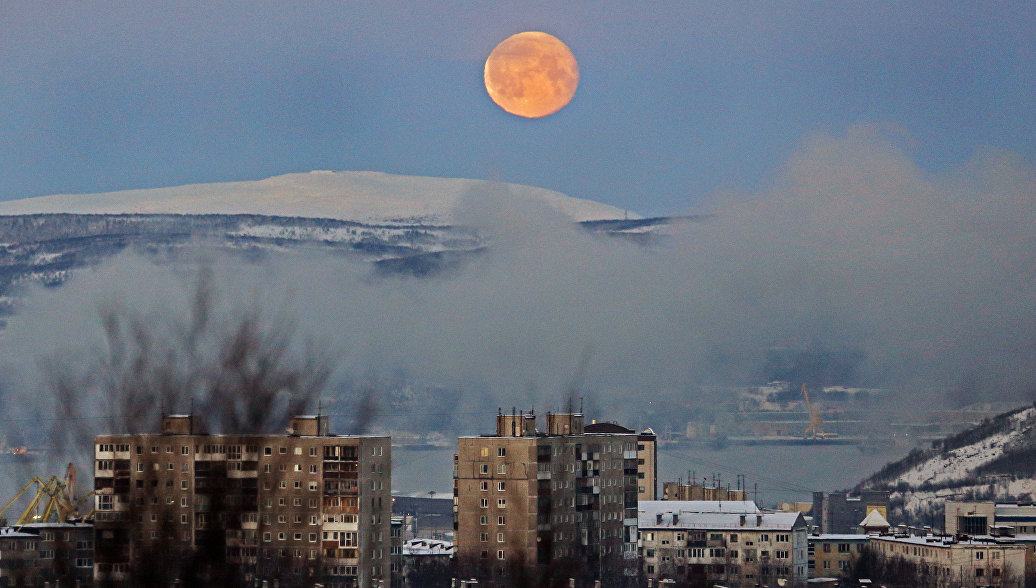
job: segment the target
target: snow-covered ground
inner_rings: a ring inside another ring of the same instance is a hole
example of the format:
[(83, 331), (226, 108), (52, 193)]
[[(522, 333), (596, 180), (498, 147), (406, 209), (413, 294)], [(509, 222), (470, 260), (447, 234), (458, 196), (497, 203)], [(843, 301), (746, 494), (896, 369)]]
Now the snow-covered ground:
[(904, 499), (903, 510), (915, 520), (924, 520), (926, 516), (917, 516), (930, 512), (947, 500), (959, 499), (973, 492), (981, 494), (989, 491), (992, 485), (995, 496), (1002, 496), (1008, 495), (1017, 497), (1027, 494), (1036, 499), (1036, 480), (1024, 478), (1016, 480), (996, 480), (978, 485), (970, 485), (943, 489), (935, 491), (920, 491), (894, 492), (889, 496), (894, 500), (900, 498)]
[(377, 224), (454, 224), (457, 210), (466, 203), (477, 203), (479, 198), (526, 198), (540, 201), (575, 221), (640, 218), (619, 208), (590, 200), (574, 198), (548, 189), (478, 180), (395, 175), (376, 172), (345, 172), (316, 171), (277, 176), (257, 181), (215, 183), (92, 194), (56, 195), (0, 202), (0, 215), (63, 213), (96, 214), (253, 214), (271, 216), (326, 218)]
[(965, 477), (970, 471), (999, 457), (1007, 445), (1024, 435), (1032, 425), (1030, 421), (1036, 413), (1036, 408), (1029, 408), (1014, 415), (1010, 419), (1012, 429), (986, 438), (976, 443), (953, 450), (945, 457), (939, 456), (921, 463), (899, 477), (898, 482), (906, 482), (915, 488), (927, 483), (934, 484)]

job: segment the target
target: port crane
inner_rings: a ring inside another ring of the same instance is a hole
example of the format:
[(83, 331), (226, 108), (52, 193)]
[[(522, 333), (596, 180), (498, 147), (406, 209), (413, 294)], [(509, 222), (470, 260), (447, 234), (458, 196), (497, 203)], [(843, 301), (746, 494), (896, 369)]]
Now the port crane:
[(37, 491), (28, 506), (14, 524), (19, 525), (38, 522), (63, 522), (79, 518), (79, 508), (86, 500), (90, 499), (93, 493), (81, 498), (76, 497), (76, 472), (73, 464), (69, 462), (64, 479), (53, 476), (45, 480), (36, 476), (20, 490), (15, 496), (0, 509), (0, 519), (3, 519), (5, 512), (35, 486)]
[(804, 437), (810, 439), (826, 439), (837, 436), (837, 433), (828, 433), (823, 430), (823, 420), (815, 409), (810, 400), (806, 386), (802, 384), (801, 391), (806, 403), (810, 421), (804, 433)]

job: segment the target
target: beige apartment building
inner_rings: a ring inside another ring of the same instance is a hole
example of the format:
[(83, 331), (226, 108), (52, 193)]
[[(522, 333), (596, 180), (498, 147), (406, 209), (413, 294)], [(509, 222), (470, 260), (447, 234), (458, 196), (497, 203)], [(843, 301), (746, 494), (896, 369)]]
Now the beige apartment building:
[(544, 574), (560, 568), (564, 573), (605, 580), (604, 585), (620, 584), (636, 575), (637, 442), (637, 433), (586, 433), (582, 414), (546, 414), (546, 431), (538, 432), (534, 414), (498, 414), (496, 434), (459, 438), (454, 466), (456, 555), (462, 575), (476, 575), (492, 585), (505, 585), (522, 573)]
[(116, 581), (148, 574), (158, 560), (167, 566), (193, 561), (218, 562), (218, 569), (234, 569), (245, 582), (276, 577), (289, 581), (318, 579), (326, 586), (372, 588), (390, 575), (391, 447), (388, 436), (330, 436), (326, 416), (292, 417), (288, 435), (243, 434), (213, 435), (196, 433), (191, 415), (164, 416), (160, 434), (101, 435), (95, 438), (95, 579)]
[(1026, 546), (1005, 540), (986, 539), (957, 540), (951, 537), (933, 536), (920, 536), (870, 535), (869, 540), (870, 547), (880, 556), (886, 558), (900, 558), (916, 565), (920, 584), (943, 587), (975, 588), (985, 586), (994, 586), (1006, 588), (1020, 588), (1024, 585)]
[(584, 426), (584, 432), (590, 434), (637, 434), (637, 457), (638, 501), (657, 500), (658, 485), (657, 464), (657, 436), (650, 427), (639, 433), (615, 423), (602, 423), (594, 422)]
[(830, 577), (838, 577), (848, 573), (855, 564), (857, 559), (869, 545), (869, 536), (864, 534), (817, 534), (808, 536), (809, 577), (813, 578)]
[(777, 513), (761, 512), (752, 501), (651, 501), (640, 503), (638, 525), (644, 574), (653, 581), (673, 581), (679, 584), (712, 581), (725, 585), (752, 586), (759, 584), (773, 585), (783, 582), (793, 586), (806, 581), (808, 560), (807, 539), (807, 525), (801, 513)]

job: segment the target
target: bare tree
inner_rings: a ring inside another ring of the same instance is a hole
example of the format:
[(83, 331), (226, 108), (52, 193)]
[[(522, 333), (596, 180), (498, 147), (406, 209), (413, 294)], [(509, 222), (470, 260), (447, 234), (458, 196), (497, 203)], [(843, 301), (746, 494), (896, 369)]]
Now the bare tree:
[[(210, 273), (204, 270), (197, 279), (187, 317), (166, 321), (112, 303), (99, 311), (104, 344), (83, 367), (78, 368), (66, 357), (52, 354), (41, 362), (45, 385), (57, 404), (58, 424), (54, 429), (56, 445), (80, 445), (98, 429), (114, 432), (156, 431), (160, 413), (191, 410), (203, 429), (222, 433), (275, 432), (285, 425), (288, 416), (310, 408), (326, 385), (335, 362), (314, 343), (297, 343), (294, 322), (281, 314), (271, 318), (255, 307), (239, 312), (235, 318), (219, 320), (215, 315), (216, 298)], [(67, 426), (70, 421), (82, 426)]]
[[(52, 444), (77, 453), (80, 462), (93, 463), (93, 436), (102, 433), (159, 432), (162, 413), (191, 411), (197, 432), (226, 433), (272, 433), (283, 429), (290, 416), (311, 408), (332, 374), (333, 360), (315, 345), (296, 342), (294, 322), (281, 315), (270, 318), (257, 307), (249, 308), (226, 320), (218, 317), (210, 272), (200, 273), (185, 318), (165, 320), (112, 303), (99, 312), (104, 344), (84, 363), (72, 362), (68, 356), (52, 355), (41, 362), (45, 385), (56, 404), (57, 418), (51, 432)], [(130, 585), (168, 585), (172, 584), (240, 586), (246, 581), (242, 570), (227, 565), (227, 523), (239, 519), (244, 505), (228, 501), (221, 486), (207, 489), (211, 522), (197, 533), (195, 550), (142, 552), (130, 570)], [(274, 564), (271, 569), (255, 570), (270, 578), (277, 578), (282, 586), (301, 585), (303, 578), (294, 578), (284, 566)], [(160, 512), (164, 525), (162, 536), (173, 540), (173, 512)], [(131, 504), (127, 520), (136, 520), (143, 507)], [(129, 536), (114, 539), (128, 544)]]

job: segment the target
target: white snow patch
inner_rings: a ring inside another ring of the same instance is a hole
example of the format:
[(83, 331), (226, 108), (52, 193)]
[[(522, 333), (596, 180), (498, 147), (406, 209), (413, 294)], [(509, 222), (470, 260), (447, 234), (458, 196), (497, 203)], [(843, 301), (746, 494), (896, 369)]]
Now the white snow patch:
[(1026, 429), (1025, 425), (1036, 413), (1036, 408), (1029, 408), (1009, 417), (1011, 431), (992, 435), (978, 442), (953, 450), (946, 456), (938, 456), (919, 464), (899, 477), (898, 482), (905, 482), (915, 487), (928, 483), (938, 483), (965, 477), (969, 472), (1001, 456), (1006, 445), (1023, 435)]
[(496, 183), (479, 180), (395, 175), (376, 172), (341, 172), (318, 171), (309, 173), (293, 173), (255, 181), (198, 184), (164, 188), (133, 190), (97, 194), (55, 195), (0, 202), (0, 215), (63, 213), (94, 214), (255, 214), (269, 216), (324, 218), (356, 221), (373, 224), (435, 223), (453, 224), (455, 208), (466, 198), (476, 197), (480, 192), (506, 190), (515, 197), (540, 199), (574, 221), (640, 218), (619, 208), (590, 200), (573, 198), (552, 190), (521, 185)]

